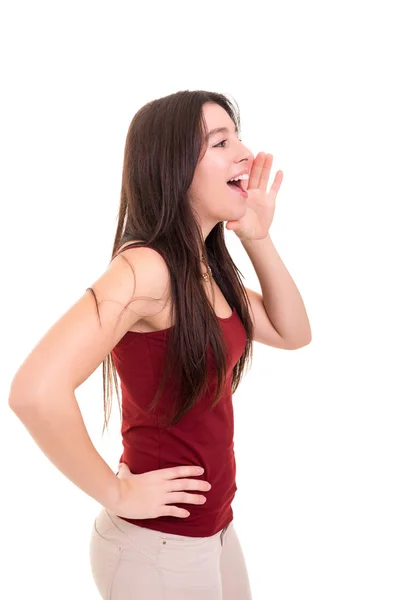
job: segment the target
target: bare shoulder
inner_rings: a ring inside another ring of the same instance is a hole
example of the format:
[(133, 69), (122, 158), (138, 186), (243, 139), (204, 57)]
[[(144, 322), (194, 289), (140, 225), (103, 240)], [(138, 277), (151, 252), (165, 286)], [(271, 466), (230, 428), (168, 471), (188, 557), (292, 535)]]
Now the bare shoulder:
[(152, 295), (154, 299), (167, 298), (169, 293), (170, 280), (168, 267), (164, 259), (159, 252), (150, 247), (136, 246), (138, 247), (127, 247), (134, 242), (144, 240), (132, 240), (122, 245), (119, 249), (118, 254), (113, 260), (119, 259), (126, 262), (127, 266), (131, 268), (134, 263), (136, 269), (140, 271), (140, 277), (141, 285), (152, 291)]
[(22, 364), (13, 379), (10, 397), (14, 405), (51, 402), (56, 400), (61, 390), (74, 390), (85, 381), (104, 360), (128, 330), (132, 329), (141, 320), (160, 310), (163, 301), (162, 296), (166, 286), (167, 267), (161, 256), (150, 248), (131, 248), (117, 255), (95, 281), (89, 284), (85, 292), (59, 318), (42, 337)]

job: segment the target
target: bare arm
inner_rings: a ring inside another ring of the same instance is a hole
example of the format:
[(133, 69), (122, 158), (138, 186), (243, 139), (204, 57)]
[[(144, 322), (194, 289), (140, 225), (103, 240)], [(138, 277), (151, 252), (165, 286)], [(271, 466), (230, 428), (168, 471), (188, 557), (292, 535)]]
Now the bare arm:
[[(128, 257), (120, 256), (116, 257), (102, 276), (91, 286), (98, 301), (98, 309), (93, 293), (89, 290), (54, 324), (25, 360), (14, 377), (10, 390), (9, 405), (24, 425), (40, 448), (56, 467), (78, 487), (108, 509), (115, 510), (119, 497), (120, 481), (96, 450), (89, 437), (74, 392), (96, 369), (126, 332), (140, 319), (151, 313), (156, 303), (150, 300), (159, 296), (160, 286), (165, 280), (165, 268), (155, 252), (146, 248), (137, 248), (123, 252)], [(102, 410), (101, 402), (98, 410)]]
[(58, 390), (47, 403), (43, 396), (42, 402), (26, 404), (23, 408), (15, 406), (11, 403), (11, 407), (44, 453), (63, 474), (82, 490), (109, 510), (115, 511), (119, 498), (119, 481), (115, 474), (96, 450), (88, 434), (74, 393), (66, 390)]

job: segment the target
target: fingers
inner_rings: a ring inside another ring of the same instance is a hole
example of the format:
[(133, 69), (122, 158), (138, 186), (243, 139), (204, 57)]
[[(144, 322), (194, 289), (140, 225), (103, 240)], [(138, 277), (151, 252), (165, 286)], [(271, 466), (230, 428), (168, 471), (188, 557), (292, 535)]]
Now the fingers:
[(179, 503), (200, 504), (204, 504), (207, 499), (205, 496), (201, 495), (183, 492), (169, 492), (166, 497), (165, 503)]
[(167, 492), (179, 491), (184, 490), (192, 490), (209, 491), (212, 487), (210, 483), (204, 480), (188, 479), (177, 479), (168, 481), (169, 482), (165, 484), (165, 488)]
[(171, 467), (163, 469), (155, 471), (160, 475), (161, 475), (163, 479), (170, 479), (186, 477), (202, 475), (204, 473), (204, 469), (202, 467), (198, 467), (193, 465), (187, 465), (183, 466)]
[(181, 509), (175, 506), (170, 506), (166, 505), (161, 508), (160, 516), (170, 516), (182, 518), (187, 518), (190, 514), (190, 512), (184, 509)]

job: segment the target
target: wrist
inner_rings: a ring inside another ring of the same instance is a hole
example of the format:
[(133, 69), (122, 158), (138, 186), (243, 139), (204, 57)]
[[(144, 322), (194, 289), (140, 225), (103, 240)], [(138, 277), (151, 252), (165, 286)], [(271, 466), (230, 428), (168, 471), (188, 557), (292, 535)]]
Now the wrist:
[(109, 479), (106, 492), (103, 499), (99, 501), (106, 509), (115, 514), (117, 514), (119, 509), (121, 494), (121, 481), (116, 474), (113, 473), (111, 478)]

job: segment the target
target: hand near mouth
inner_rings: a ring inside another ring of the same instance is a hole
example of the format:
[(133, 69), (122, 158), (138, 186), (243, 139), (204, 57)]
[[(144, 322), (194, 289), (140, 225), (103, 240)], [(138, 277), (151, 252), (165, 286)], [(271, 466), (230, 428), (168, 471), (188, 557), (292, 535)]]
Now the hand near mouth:
[(248, 241), (262, 239), (267, 236), (272, 222), (275, 210), (275, 200), (283, 178), (283, 172), (278, 170), (269, 192), (266, 191), (274, 155), (259, 152), (253, 163), (248, 182), (247, 190), (248, 196), (246, 200), (247, 212), (240, 220), (227, 221), (225, 229), (234, 231), (241, 241)]

